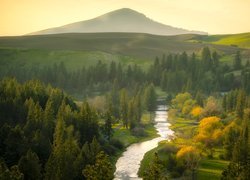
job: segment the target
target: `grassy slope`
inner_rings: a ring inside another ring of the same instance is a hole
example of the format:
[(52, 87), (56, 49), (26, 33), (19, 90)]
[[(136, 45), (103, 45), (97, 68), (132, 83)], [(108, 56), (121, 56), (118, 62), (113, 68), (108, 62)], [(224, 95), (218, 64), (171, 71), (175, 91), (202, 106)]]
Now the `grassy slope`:
[(150, 114), (148, 113), (144, 113), (142, 117), (142, 124), (146, 125), (145, 126), (145, 131), (147, 135), (147, 136), (138, 137), (132, 135), (130, 130), (128, 129), (126, 129), (120, 124), (114, 126), (114, 133), (113, 137), (119, 140), (123, 143), (125, 147), (129, 146), (131, 144), (144, 141), (151, 139), (152, 139), (159, 136), (157, 133), (156, 129), (154, 128), (153, 123), (150, 122)]
[[(222, 61), (231, 65), (234, 53), (240, 48), (236, 47), (213, 44), (214, 42), (208, 39), (214, 36), (189, 35), (167, 36), (161, 36), (136, 33), (92, 33), (88, 34), (80, 33), (74, 33), (72, 34), (40, 35), (32, 36), (0, 37), (0, 71), (4, 71), (7, 66), (16, 66), (20, 67), (42, 65), (52, 65), (56, 62), (57, 63), (63, 62), (69, 70), (75, 69), (94, 64), (99, 60), (108, 62), (113, 61), (120, 62), (124, 64), (128, 64), (135, 63), (147, 68), (154, 58), (170, 52), (175, 53), (179, 53), (185, 51), (189, 53), (195, 52), (200, 54), (202, 47), (209, 46), (211, 50), (216, 50), (219, 54), (223, 55)], [(249, 57), (250, 53), (250, 50), (244, 50), (243, 57)], [(198, 38), (202, 38), (205, 40), (194, 40)]]
[(200, 162), (199, 168), (198, 170), (197, 177), (198, 179), (207, 180), (212, 180), (210, 179), (216, 180), (220, 180), (222, 171), (227, 167), (228, 163), (227, 161), (221, 160), (216, 157), (217, 158), (211, 159), (202, 159)]
[(150, 63), (147, 61), (126, 56), (111, 54), (103, 52), (97, 51), (84, 51), (56, 50), (22, 49), (0, 49), (0, 67), (8, 66), (29, 67), (40, 65), (43, 66), (54, 65), (52, 64), (56, 63), (64, 62), (65, 66), (70, 70), (73, 70), (81, 68), (84, 66), (94, 65), (100, 60), (108, 63), (112, 61), (116, 62), (120, 62), (123, 64), (134, 64), (135, 62), (138, 64), (142, 64), (146, 66)]
[(201, 41), (214, 44), (226, 45), (233, 46), (235, 45), (244, 48), (250, 48), (250, 33), (242, 33), (240, 34), (221, 35), (217, 35), (203, 36), (199, 36), (195, 37), (195, 39)]
[(202, 47), (207, 46), (211, 46), (215, 49), (226, 54), (230, 54), (235, 53), (238, 48), (229, 46), (219, 45), (214, 44), (210, 45), (207, 43), (191, 42), (188, 40), (194, 39), (201, 36), (195, 35), (162, 36), (136, 33), (73, 33), (71, 34), (65, 34), (30, 36), (2, 37), (0, 37), (0, 48), (14, 48), (37, 49), (62, 50), (81, 51), (100, 51), (115, 54), (125, 55), (135, 57), (137, 58), (150, 59), (154, 58), (156, 56), (160, 56), (164, 53), (172, 52), (176, 53), (185, 51), (189, 53), (198, 52)]

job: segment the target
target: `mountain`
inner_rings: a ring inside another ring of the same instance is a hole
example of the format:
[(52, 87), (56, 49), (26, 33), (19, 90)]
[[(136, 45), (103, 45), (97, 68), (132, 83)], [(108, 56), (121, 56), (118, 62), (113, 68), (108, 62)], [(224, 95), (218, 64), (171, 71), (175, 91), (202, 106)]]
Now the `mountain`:
[(35, 32), (28, 35), (48, 34), (71, 33), (88, 33), (111, 32), (120, 32), (139, 33), (143, 33), (159, 35), (167, 35), (190, 34), (206, 34), (208, 33), (197, 31), (190, 31), (185, 29), (173, 27), (171, 26), (162, 24), (152, 20), (147, 17), (143, 14), (128, 8), (124, 8), (122, 9), (116, 10), (90, 20), (83, 21), (77, 22), (59, 27), (52, 28)]

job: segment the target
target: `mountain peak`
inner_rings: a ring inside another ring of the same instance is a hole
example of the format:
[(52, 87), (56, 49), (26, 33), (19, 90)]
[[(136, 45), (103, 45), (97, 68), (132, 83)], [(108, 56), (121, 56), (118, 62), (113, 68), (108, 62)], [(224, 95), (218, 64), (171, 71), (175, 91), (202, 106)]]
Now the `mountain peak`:
[(117, 32), (138, 33), (143, 33), (161, 35), (167, 35), (190, 34), (207, 34), (203, 32), (184, 30), (186, 29), (177, 28), (154, 21), (147, 17), (143, 14), (132, 9), (128, 8), (120, 8), (122, 9), (115, 10), (105, 14), (92, 19), (86, 21), (82, 21), (55, 28), (48, 29), (33, 33), (31, 34), (47, 34), (70, 33), (87, 33), (110, 32)]
[(138, 19), (139, 17), (139, 19), (148, 18), (145, 15), (134, 10), (129, 8), (120, 8), (122, 9), (115, 10), (105, 14), (98, 17), (96, 18), (100, 18), (104, 17), (107, 18), (107, 17), (115, 19), (123, 19), (134, 20), (134, 18)]

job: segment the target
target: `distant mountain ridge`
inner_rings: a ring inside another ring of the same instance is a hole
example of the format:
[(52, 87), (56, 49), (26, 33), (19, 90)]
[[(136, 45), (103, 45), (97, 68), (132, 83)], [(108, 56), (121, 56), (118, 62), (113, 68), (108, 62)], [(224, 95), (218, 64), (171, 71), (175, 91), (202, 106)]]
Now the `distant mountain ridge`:
[(31, 33), (29, 35), (51, 34), (68, 33), (90, 33), (113, 32), (118, 32), (139, 33), (143, 33), (159, 35), (168, 35), (191, 34), (207, 34), (206, 32), (196, 31), (192, 31), (180, 28), (178, 28), (167, 25), (154, 21), (147, 17), (143, 14), (128, 8), (122, 8), (124, 9), (119, 9), (89, 20), (77, 22), (58, 27), (52, 28), (47, 29)]

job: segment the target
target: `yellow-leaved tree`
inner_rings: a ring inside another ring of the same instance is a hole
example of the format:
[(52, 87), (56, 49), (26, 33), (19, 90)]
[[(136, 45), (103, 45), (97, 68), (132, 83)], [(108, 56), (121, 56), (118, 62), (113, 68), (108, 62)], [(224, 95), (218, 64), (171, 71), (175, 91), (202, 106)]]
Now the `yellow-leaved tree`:
[(183, 146), (177, 153), (176, 157), (178, 161), (184, 164), (188, 170), (191, 170), (192, 174), (192, 179), (194, 179), (195, 171), (197, 169), (199, 161), (201, 157), (200, 156), (199, 150), (196, 147), (192, 146)]
[(195, 106), (190, 113), (190, 114), (195, 118), (201, 117), (200, 116), (203, 110), (203, 108), (199, 106)]
[(210, 116), (212, 117), (207, 117), (202, 119), (199, 124), (198, 130), (198, 134), (196, 135), (195, 139), (197, 142), (201, 142), (204, 145), (205, 149), (205, 150), (209, 150), (210, 152), (209, 156), (213, 157), (213, 149), (215, 145), (221, 141), (221, 136), (222, 138), (223, 130), (222, 132), (223, 125), (220, 118), (215, 116)]

